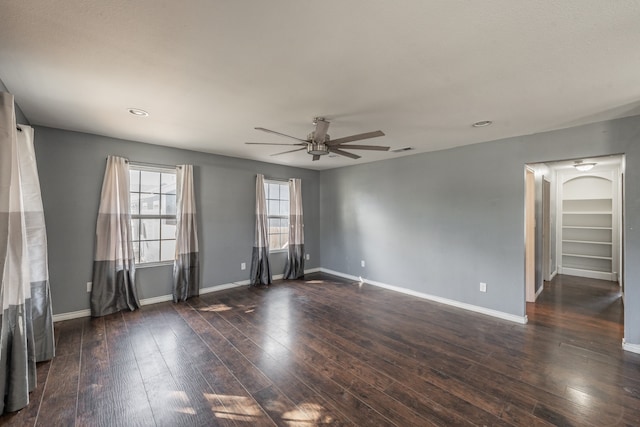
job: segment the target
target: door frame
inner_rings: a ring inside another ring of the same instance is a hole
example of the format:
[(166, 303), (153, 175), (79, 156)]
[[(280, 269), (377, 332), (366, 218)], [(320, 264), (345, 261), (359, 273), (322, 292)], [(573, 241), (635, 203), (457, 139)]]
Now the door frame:
[(525, 254), (525, 302), (535, 302), (536, 297), (535, 282), (536, 259), (535, 254), (536, 227), (535, 220), (535, 171), (527, 165), (525, 165), (525, 216), (524, 220)]

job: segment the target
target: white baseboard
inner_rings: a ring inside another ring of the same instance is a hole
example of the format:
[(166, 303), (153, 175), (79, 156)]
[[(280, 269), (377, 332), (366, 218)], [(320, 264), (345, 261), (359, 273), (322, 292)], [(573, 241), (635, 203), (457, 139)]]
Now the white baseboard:
[(544, 289), (544, 280), (541, 286), (536, 292), (535, 296), (535, 300), (537, 300), (538, 296), (541, 294)]
[(640, 344), (631, 344), (626, 342), (624, 338), (623, 338), (622, 342), (622, 346), (625, 351), (627, 351), (640, 354)]
[[(234, 282), (202, 288), (200, 290), (200, 295), (238, 287), (247, 286), (250, 284), (250, 280), (244, 280), (242, 281)], [(53, 314), (53, 323), (57, 322), (79, 318), (90, 317), (91, 313), (90, 309), (86, 309), (77, 311), (57, 314)], [(173, 300), (173, 296), (169, 294), (160, 296), (142, 299), (140, 301), (141, 306), (144, 306)], [(305, 274), (322, 271), (320, 268), (313, 268), (311, 269), (305, 270)], [(273, 275), (273, 280), (279, 280), (283, 278), (283, 274)]]
[(550, 274), (550, 279), (548, 280), (553, 280), (556, 275), (558, 274), (558, 270), (557, 269), (555, 270)]
[(56, 314), (53, 315), (53, 322), (55, 323), (56, 322), (68, 320), (79, 318), (88, 317), (92, 314), (91, 313), (90, 309), (84, 309), (86, 310), (82, 310), (71, 312)]
[(344, 278), (369, 284), (375, 286), (414, 296), (420, 298), (479, 313), (521, 324), (526, 324), (528, 320), (527, 316), (519, 316), (491, 309), (436, 296), (419, 292), (409, 289), (382, 283), (343, 273), (328, 269), (321, 268), (322, 272)]

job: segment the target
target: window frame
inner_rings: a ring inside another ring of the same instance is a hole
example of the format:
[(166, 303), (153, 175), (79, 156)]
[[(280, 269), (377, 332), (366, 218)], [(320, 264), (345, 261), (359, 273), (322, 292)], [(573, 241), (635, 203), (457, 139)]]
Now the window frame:
[[(142, 191), (142, 184), (141, 173), (138, 185), (138, 191), (131, 191), (132, 183), (129, 184), (129, 199), (131, 205), (131, 194), (139, 194), (138, 204), (138, 213), (134, 213), (130, 212), (132, 232), (134, 228), (134, 221), (139, 220), (137, 239), (132, 235), (132, 244), (138, 244), (138, 248), (137, 257), (134, 257), (134, 264), (136, 268), (145, 268), (159, 266), (174, 265), (174, 259), (162, 261), (162, 241), (176, 241), (176, 235), (171, 239), (162, 238), (162, 220), (174, 220), (177, 224), (177, 169), (166, 166), (152, 166), (133, 162), (129, 162), (129, 178), (131, 181), (131, 171), (158, 173), (159, 185), (158, 192), (148, 192)], [(158, 239), (142, 240), (141, 225), (143, 219), (158, 219), (160, 222), (160, 228), (158, 232)], [(139, 212), (142, 210), (141, 194), (158, 194), (160, 201), (158, 214), (143, 214)], [(139, 261), (141, 244), (146, 241), (158, 242), (158, 261), (142, 262)], [(173, 214), (162, 214), (162, 197), (168, 195), (175, 196), (176, 200), (176, 212)], [(176, 177), (176, 188), (174, 193), (168, 193), (162, 192), (162, 174), (173, 175)]]
[[(286, 219), (290, 227), (290, 209), (287, 209), (286, 215), (279, 215), (270, 214), (269, 209), (269, 200), (274, 200), (283, 201), (286, 199), (279, 198), (277, 199), (269, 198), (268, 186), (271, 184), (276, 184), (281, 187), (286, 187), (287, 191), (289, 195), (286, 201), (290, 203), (290, 193), (289, 180), (265, 179), (264, 180), (265, 190), (265, 205), (267, 216), (267, 240), (269, 243), (269, 253), (279, 253), (288, 252), (288, 237), (289, 227), (287, 227), (285, 247), (276, 249), (272, 248), (270, 243), (272, 234), (270, 231), (270, 219)], [(281, 235), (286, 233), (273, 233), (274, 236), (276, 234)]]

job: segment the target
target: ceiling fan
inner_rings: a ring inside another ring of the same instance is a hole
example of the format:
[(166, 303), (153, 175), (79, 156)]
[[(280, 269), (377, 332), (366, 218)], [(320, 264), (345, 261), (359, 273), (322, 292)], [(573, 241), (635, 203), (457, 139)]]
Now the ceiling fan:
[(386, 146), (358, 145), (344, 145), (347, 143), (355, 141), (373, 138), (385, 135), (381, 130), (353, 135), (333, 140), (332, 141), (327, 133), (330, 123), (324, 117), (315, 117), (312, 123), (317, 127), (307, 136), (307, 140), (288, 135), (261, 127), (254, 128), (261, 131), (278, 135), (293, 139), (300, 142), (294, 144), (262, 143), (247, 142), (246, 144), (257, 145), (275, 145), (298, 146), (303, 147), (271, 155), (275, 156), (293, 152), (305, 150), (313, 156), (313, 161), (319, 160), (322, 155), (333, 153), (354, 159), (362, 157), (346, 151), (343, 149), (356, 150), (365, 150), (388, 151), (390, 147)]

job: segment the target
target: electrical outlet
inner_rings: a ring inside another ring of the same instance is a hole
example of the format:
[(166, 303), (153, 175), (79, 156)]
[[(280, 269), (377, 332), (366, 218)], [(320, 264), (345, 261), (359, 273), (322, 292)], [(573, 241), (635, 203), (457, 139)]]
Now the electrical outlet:
[(480, 282), (480, 286), (479, 288), (480, 292), (487, 292), (487, 284), (483, 282)]
[(366, 265), (364, 260), (361, 260), (361, 267), (363, 267), (364, 269), (365, 265)]
[(310, 254), (307, 253), (305, 257), (305, 258), (307, 261), (310, 260)]
[(92, 288), (92, 282), (88, 282), (86, 283), (87, 291), (87, 292), (91, 292)]
[(244, 262), (242, 263), (241, 264), (241, 270), (246, 270), (246, 263)]

